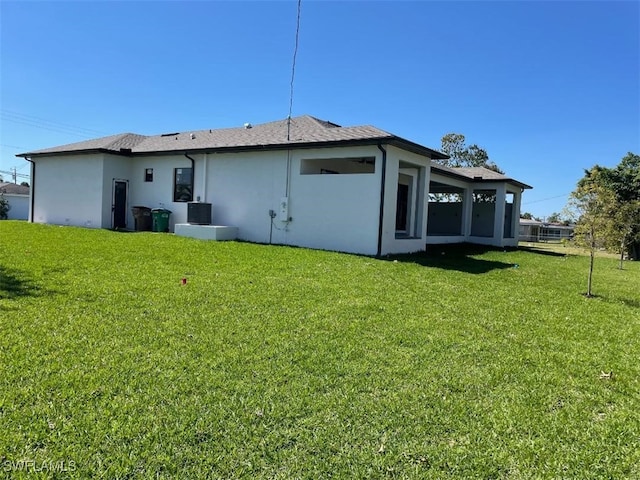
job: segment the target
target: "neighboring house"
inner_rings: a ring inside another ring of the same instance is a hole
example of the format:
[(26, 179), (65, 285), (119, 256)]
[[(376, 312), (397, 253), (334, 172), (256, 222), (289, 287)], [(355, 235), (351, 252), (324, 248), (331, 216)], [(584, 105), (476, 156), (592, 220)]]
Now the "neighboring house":
[[(423, 251), (427, 243), (475, 242), (499, 246), (516, 245), (521, 192), (529, 186), (486, 169), (451, 169), (433, 164), (432, 160), (447, 159), (446, 155), (371, 126), (344, 127), (306, 115), (254, 126), (146, 136), (128, 133), (17, 155), (32, 162), (31, 221), (102, 228), (133, 228), (132, 206), (165, 207), (172, 211), (169, 230), (187, 222), (187, 202), (198, 201), (212, 203), (212, 223), (237, 227), (237, 238), (248, 241), (283, 244), (372, 255)], [(430, 199), (430, 192), (444, 193)]]
[(574, 226), (561, 224), (550, 223), (546, 223), (531, 219), (526, 219), (520, 218), (520, 222), (519, 235), (520, 241), (535, 242), (559, 242), (565, 239), (571, 239), (573, 236)]
[(0, 182), (0, 193), (8, 202), (10, 206), (8, 213), (8, 219), (13, 220), (27, 220), (29, 217), (29, 207), (30, 187), (22, 185), (18, 185), (13, 183), (8, 183)]

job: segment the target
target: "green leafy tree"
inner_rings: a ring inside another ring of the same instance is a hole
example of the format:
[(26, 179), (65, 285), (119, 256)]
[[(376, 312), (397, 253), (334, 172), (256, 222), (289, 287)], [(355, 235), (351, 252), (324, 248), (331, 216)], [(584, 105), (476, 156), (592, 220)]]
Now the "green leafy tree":
[(534, 220), (540, 222), (541, 220), (540, 218), (535, 216), (529, 212), (525, 212), (521, 214), (521, 218), (529, 220)]
[(482, 167), (490, 169), (499, 173), (504, 173), (494, 162), (490, 161), (487, 151), (475, 144), (467, 146), (465, 142), (466, 139), (464, 135), (456, 133), (448, 133), (441, 138), (441, 151), (451, 157), (446, 160), (437, 160), (442, 164), (449, 167)]
[(561, 223), (561, 214), (557, 212), (554, 212), (548, 216), (546, 220), (547, 220), (548, 223)]
[(4, 195), (1, 191), (0, 194), (0, 220), (4, 220), (8, 218), (8, 213), (10, 209), (10, 205), (8, 201), (4, 196)]
[(19, 184), (22, 186), (30, 187), (28, 186), (30, 186), (28, 182), (24, 181)]
[(609, 234), (605, 241), (604, 247), (610, 250), (620, 252), (621, 260), (626, 252), (631, 259), (640, 260), (640, 156), (629, 152), (615, 168), (602, 167), (597, 165), (586, 171), (584, 177), (578, 182), (577, 191), (587, 189), (594, 184), (610, 192), (610, 205), (608, 213), (609, 221)]
[(612, 192), (597, 181), (583, 183), (571, 194), (568, 209), (578, 219), (574, 232), (574, 239), (578, 245), (584, 246), (590, 251), (590, 258), (586, 296), (591, 298), (595, 254), (597, 250), (605, 245), (612, 232), (612, 223), (610, 219), (611, 207), (614, 201), (614, 196)]

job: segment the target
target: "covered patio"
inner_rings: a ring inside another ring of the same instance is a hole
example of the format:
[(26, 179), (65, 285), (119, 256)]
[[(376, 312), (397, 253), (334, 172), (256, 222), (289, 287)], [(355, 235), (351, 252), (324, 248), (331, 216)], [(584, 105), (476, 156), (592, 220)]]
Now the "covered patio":
[(483, 167), (453, 169), (439, 165), (432, 165), (429, 188), (429, 196), (427, 208), (427, 244), (438, 244), (467, 242), (501, 247), (518, 245), (518, 224), (522, 192), (530, 186)]

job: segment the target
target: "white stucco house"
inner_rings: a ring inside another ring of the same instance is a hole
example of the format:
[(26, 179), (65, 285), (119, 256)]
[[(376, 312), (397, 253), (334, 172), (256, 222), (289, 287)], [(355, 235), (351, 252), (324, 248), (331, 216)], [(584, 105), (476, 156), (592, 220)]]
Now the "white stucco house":
[(29, 218), (30, 196), (30, 187), (28, 186), (4, 182), (0, 182), (0, 194), (7, 200), (10, 207), (7, 218), (10, 220), (26, 220)]
[(17, 155), (31, 162), (32, 189), (29, 219), (35, 222), (103, 228), (134, 228), (131, 206), (163, 207), (172, 211), (169, 231), (187, 224), (188, 204), (195, 201), (212, 203), (212, 224), (237, 227), (237, 239), (255, 242), (283, 244), (372, 255), (423, 251), (429, 243), (472, 242), (500, 246), (516, 245), (521, 193), (530, 186), (487, 169), (450, 169), (432, 162), (448, 157), (442, 153), (371, 126), (342, 127), (307, 115), (253, 126), (145, 136), (127, 133)]

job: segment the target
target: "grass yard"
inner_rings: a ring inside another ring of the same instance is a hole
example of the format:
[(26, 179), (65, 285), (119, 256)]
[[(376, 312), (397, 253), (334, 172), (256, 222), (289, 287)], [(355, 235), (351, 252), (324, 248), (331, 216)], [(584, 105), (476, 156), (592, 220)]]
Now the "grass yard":
[(231, 242), (215, 243), (151, 233), (122, 233), (4, 221), (0, 223), (0, 474), (13, 478), (483, 478), (640, 478), (640, 263), (627, 263), (621, 272), (615, 258), (596, 258), (593, 299), (585, 298), (588, 257), (550, 252), (452, 249), (386, 260), (295, 248)]

